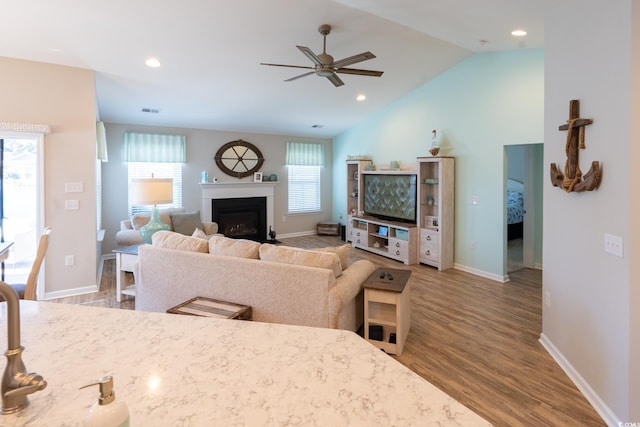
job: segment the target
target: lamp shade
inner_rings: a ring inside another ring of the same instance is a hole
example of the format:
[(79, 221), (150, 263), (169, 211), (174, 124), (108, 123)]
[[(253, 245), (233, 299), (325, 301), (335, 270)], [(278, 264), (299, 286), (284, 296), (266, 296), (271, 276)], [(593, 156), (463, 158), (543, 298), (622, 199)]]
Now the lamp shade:
[(132, 202), (137, 205), (151, 205), (168, 204), (173, 203), (173, 180), (170, 178), (135, 178), (131, 180), (130, 192)]

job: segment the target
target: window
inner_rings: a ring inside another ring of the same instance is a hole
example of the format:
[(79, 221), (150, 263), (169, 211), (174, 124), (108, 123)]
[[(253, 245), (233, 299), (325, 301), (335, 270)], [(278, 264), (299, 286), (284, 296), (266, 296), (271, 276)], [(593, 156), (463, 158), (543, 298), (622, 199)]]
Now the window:
[(324, 146), (320, 144), (301, 143), (287, 142), (287, 156), (286, 163), (288, 167), (288, 213), (298, 213), (319, 212), (321, 209), (321, 168), (324, 163)]
[[(127, 132), (125, 136), (123, 158), (128, 164), (128, 182), (130, 183), (132, 178), (173, 178), (173, 203), (158, 206), (162, 208), (182, 206), (182, 165), (186, 160), (186, 137), (179, 135), (164, 135), (135, 133)], [(132, 203), (130, 190), (128, 192), (128, 210), (130, 214), (149, 210), (149, 206), (137, 206)]]
[[(128, 183), (130, 183), (132, 178), (151, 178), (152, 176), (156, 178), (173, 178), (173, 204), (159, 205), (159, 208), (182, 207), (182, 163), (131, 162), (128, 165)], [(133, 205), (131, 198), (131, 193), (129, 190), (128, 195), (128, 211), (130, 215), (141, 212), (146, 212), (150, 210), (150, 206), (141, 206)]]
[(321, 192), (320, 183), (320, 172), (321, 168), (318, 166), (304, 166), (288, 165), (288, 213), (297, 213), (316, 212), (320, 211), (320, 196)]

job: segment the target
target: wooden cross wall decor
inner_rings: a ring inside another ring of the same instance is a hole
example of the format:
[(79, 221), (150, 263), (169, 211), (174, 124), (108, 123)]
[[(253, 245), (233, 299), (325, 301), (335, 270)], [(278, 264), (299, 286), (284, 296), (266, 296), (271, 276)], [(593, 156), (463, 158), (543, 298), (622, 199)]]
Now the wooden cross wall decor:
[(566, 124), (559, 126), (559, 130), (567, 130), (566, 146), (565, 150), (567, 157), (564, 170), (564, 174), (560, 172), (556, 164), (551, 164), (550, 172), (552, 185), (556, 187), (560, 187), (567, 192), (574, 192), (591, 191), (597, 189), (601, 180), (601, 171), (599, 161), (593, 161), (591, 167), (587, 173), (583, 175), (579, 165), (579, 149), (585, 149), (585, 127), (593, 123), (593, 119), (585, 119), (579, 118), (579, 100), (570, 100), (570, 114)]

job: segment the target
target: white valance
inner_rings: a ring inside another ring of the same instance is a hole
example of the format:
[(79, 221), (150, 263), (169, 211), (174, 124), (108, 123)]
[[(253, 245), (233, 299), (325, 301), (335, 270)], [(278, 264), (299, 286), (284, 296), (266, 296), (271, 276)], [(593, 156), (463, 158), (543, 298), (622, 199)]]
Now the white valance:
[(14, 132), (33, 133), (37, 133), (46, 134), (50, 133), (50, 126), (45, 124), (18, 123), (0, 122), (0, 131)]

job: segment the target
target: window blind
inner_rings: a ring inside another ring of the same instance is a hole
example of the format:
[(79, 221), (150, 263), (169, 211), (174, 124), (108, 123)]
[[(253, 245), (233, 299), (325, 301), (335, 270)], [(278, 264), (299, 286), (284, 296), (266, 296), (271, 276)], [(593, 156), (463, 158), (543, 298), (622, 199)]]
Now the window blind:
[(286, 164), (288, 171), (288, 213), (302, 213), (319, 212), (321, 209), (321, 168), (324, 164), (324, 144), (309, 143), (287, 142)]

